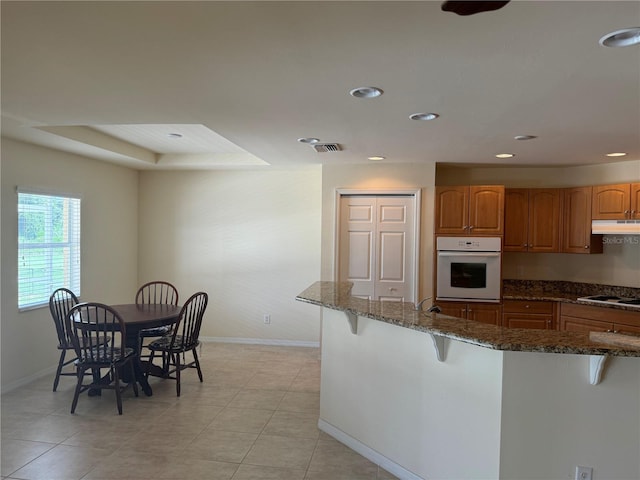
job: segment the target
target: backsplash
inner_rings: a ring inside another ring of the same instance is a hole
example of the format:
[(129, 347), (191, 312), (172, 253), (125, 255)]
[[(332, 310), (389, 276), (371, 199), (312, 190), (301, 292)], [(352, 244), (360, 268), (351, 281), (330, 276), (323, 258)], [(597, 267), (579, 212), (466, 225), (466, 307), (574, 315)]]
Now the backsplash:
[(605, 235), (604, 240), (604, 254), (530, 253), (503, 252), (503, 278), (527, 280), (562, 280), (581, 283), (624, 286), (634, 288), (640, 288), (640, 236), (613, 236)]

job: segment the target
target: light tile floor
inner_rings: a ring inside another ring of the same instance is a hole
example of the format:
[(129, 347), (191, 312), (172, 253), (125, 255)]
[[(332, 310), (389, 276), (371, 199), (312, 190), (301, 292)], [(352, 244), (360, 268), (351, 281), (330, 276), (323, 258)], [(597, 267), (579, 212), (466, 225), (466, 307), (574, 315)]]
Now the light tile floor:
[(130, 389), (124, 393), (122, 416), (118, 416), (113, 392), (105, 391), (101, 397), (81, 396), (75, 415), (69, 414), (75, 378), (62, 376), (57, 392), (51, 392), (53, 376), (44, 378), (1, 396), (1, 478), (31, 480), (132, 480), (171, 479), (244, 480), (368, 480), (396, 478), (318, 429), (320, 372), (319, 350), (314, 348), (204, 343), (200, 354), (205, 383), (199, 383), (195, 369), (183, 372), (181, 398), (175, 396), (175, 381), (152, 378), (153, 396), (136, 398)]

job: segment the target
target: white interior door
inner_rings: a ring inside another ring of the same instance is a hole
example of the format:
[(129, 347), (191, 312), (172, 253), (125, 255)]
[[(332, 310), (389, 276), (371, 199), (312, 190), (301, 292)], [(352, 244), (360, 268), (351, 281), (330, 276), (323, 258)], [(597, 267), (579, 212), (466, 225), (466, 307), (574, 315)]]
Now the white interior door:
[(341, 195), (340, 200), (340, 209), (338, 247), (338, 280), (353, 282), (352, 295), (373, 300), (414, 302), (416, 246), (416, 200), (414, 195)]

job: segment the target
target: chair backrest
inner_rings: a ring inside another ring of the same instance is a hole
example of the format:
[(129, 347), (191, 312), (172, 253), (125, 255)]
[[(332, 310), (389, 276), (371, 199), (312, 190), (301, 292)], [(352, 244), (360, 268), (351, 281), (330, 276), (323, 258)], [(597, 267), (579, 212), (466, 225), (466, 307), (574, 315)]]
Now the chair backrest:
[(49, 306), (52, 318), (53, 318), (59, 343), (61, 347), (72, 347), (69, 334), (66, 328), (65, 318), (70, 310), (79, 303), (77, 296), (70, 290), (66, 288), (57, 288), (51, 295), (49, 301)]
[(154, 281), (143, 284), (138, 290), (136, 296), (136, 304), (161, 304), (178, 305), (178, 292), (175, 286), (168, 282), (162, 281)]
[(178, 320), (174, 326), (171, 343), (171, 347), (180, 346), (184, 348), (189, 348), (197, 344), (204, 313), (208, 303), (208, 294), (204, 292), (197, 292), (186, 301), (181, 310)]
[(107, 305), (93, 302), (85, 302), (74, 306), (66, 316), (65, 320), (74, 348), (79, 359), (88, 363), (109, 363), (110, 359), (118, 358), (125, 350), (126, 326), (123, 320), (115, 310)]

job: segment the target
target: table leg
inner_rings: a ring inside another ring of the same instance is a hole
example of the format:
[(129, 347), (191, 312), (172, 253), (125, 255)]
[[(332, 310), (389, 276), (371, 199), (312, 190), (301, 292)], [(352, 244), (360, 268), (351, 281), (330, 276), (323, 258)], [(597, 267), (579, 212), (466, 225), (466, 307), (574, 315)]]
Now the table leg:
[(135, 379), (131, 381), (137, 381), (140, 385), (143, 392), (146, 396), (152, 396), (153, 392), (151, 387), (148, 382), (140, 357), (140, 345), (138, 332), (136, 330), (135, 335), (128, 333), (127, 331), (126, 346), (134, 349), (136, 353), (135, 358), (133, 363)]

